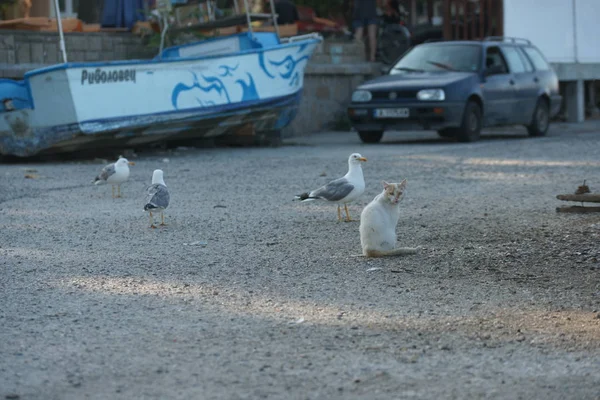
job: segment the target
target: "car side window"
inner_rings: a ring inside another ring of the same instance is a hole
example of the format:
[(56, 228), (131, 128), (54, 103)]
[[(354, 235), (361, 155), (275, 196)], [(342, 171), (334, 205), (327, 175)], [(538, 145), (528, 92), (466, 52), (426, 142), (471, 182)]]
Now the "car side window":
[(524, 52), (524, 50), (520, 47), (518, 48), (517, 49), (517, 53), (518, 52), (522, 60), (524, 65), (527, 72), (533, 72), (534, 70), (534, 68), (531, 62)]
[(495, 73), (500, 74), (504, 74), (508, 73), (508, 68), (505, 60), (501, 52), (499, 47), (488, 47), (486, 50), (486, 59), (485, 61), (486, 69), (495, 71)]
[(527, 70), (516, 48), (512, 46), (503, 46), (502, 49), (503, 52), (506, 57), (506, 62), (507, 60), (511, 73), (523, 73)]
[(550, 66), (540, 52), (536, 48), (532, 47), (524, 47), (523, 49), (533, 64), (536, 70), (544, 71), (545, 70), (550, 70)]

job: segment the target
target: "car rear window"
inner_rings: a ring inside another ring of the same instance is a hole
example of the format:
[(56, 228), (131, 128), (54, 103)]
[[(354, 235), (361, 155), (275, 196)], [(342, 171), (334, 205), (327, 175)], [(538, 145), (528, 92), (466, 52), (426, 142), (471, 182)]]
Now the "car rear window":
[(523, 49), (533, 64), (536, 70), (549, 70), (550, 68), (549, 64), (546, 61), (541, 53), (536, 48), (530, 47), (523, 47)]

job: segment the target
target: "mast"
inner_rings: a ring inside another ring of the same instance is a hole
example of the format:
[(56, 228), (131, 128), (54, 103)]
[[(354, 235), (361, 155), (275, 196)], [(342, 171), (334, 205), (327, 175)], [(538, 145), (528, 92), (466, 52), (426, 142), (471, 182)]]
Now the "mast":
[(62, 27), (62, 23), (59, 4), (59, 0), (54, 0), (54, 4), (56, 17), (57, 21), (57, 25), (59, 33), (60, 43), (59, 42), (60, 49), (64, 63), (68, 63), (67, 58), (66, 49), (63, 30)]
[(252, 28), (250, 12), (248, 4), (248, 0), (244, 0), (244, 5), (247, 22), (248, 27), (248, 31), (252, 37), (254, 37), (253, 26)]
[(160, 18), (162, 18), (162, 24), (158, 24), (161, 26), (161, 38), (159, 50), (159, 57), (162, 56), (167, 31), (169, 27), (169, 14), (172, 9), (171, 0), (157, 0), (156, 3), (155, 8), (158, 12)]

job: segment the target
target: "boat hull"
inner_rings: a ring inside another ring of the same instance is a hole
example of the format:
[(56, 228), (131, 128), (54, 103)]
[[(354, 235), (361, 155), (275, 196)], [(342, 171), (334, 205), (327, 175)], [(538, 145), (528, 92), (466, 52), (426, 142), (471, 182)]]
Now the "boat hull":
[(273, 42), (273, 36), (261, 34), (258, 38), (245, 34), (165, 50), (159, 59), (142, 61), (77, 64), (67, 64), (30, 72), (26, 75), (24, 83), (29, 95), (29, 102), (21, 103), (13, 110), (0, 110), (0, 153), (20, 156), (30, 156), (41, 152), (72, 151), (82, 147), (94, 146), (101, 142), (107, 144), (133, 145), (168, 139), (198, 138), (230, 134), (237, 127), (251, 125), (257, 132), (281, 130), (294, 119), (302, 96), (305, 66), (320, 40), (312, 38), (284, 44)]

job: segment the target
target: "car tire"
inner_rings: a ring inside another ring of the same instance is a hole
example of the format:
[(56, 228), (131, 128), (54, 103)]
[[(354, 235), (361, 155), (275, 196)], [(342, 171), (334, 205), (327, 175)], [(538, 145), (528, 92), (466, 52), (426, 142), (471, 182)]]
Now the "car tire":
[(380, 142), (384, 132), (382, 131), (359, 131), (358, 134), (360, 138), (363, 143), (376, 143)]
[(456, 130), (452, 128), (445, 128), (437, 131), (437, 132), (440, 137), (447, 138), (452, 138), (456, 136)]
[(482, 126), (482, 114), (481, 107), (473, 100), (467, 102), (464, 112), (461, 127), (457, 129), (456, 136), (459, 142), (473, 142), (479, 140)]
[(526, 127), (530, 136), (535, 137), (545, 136), (548, 130), (550, 117), (549, 116), (549, 105), (547, 100), (541, 97), (538, 101), (532, 117), (532, 123)]

